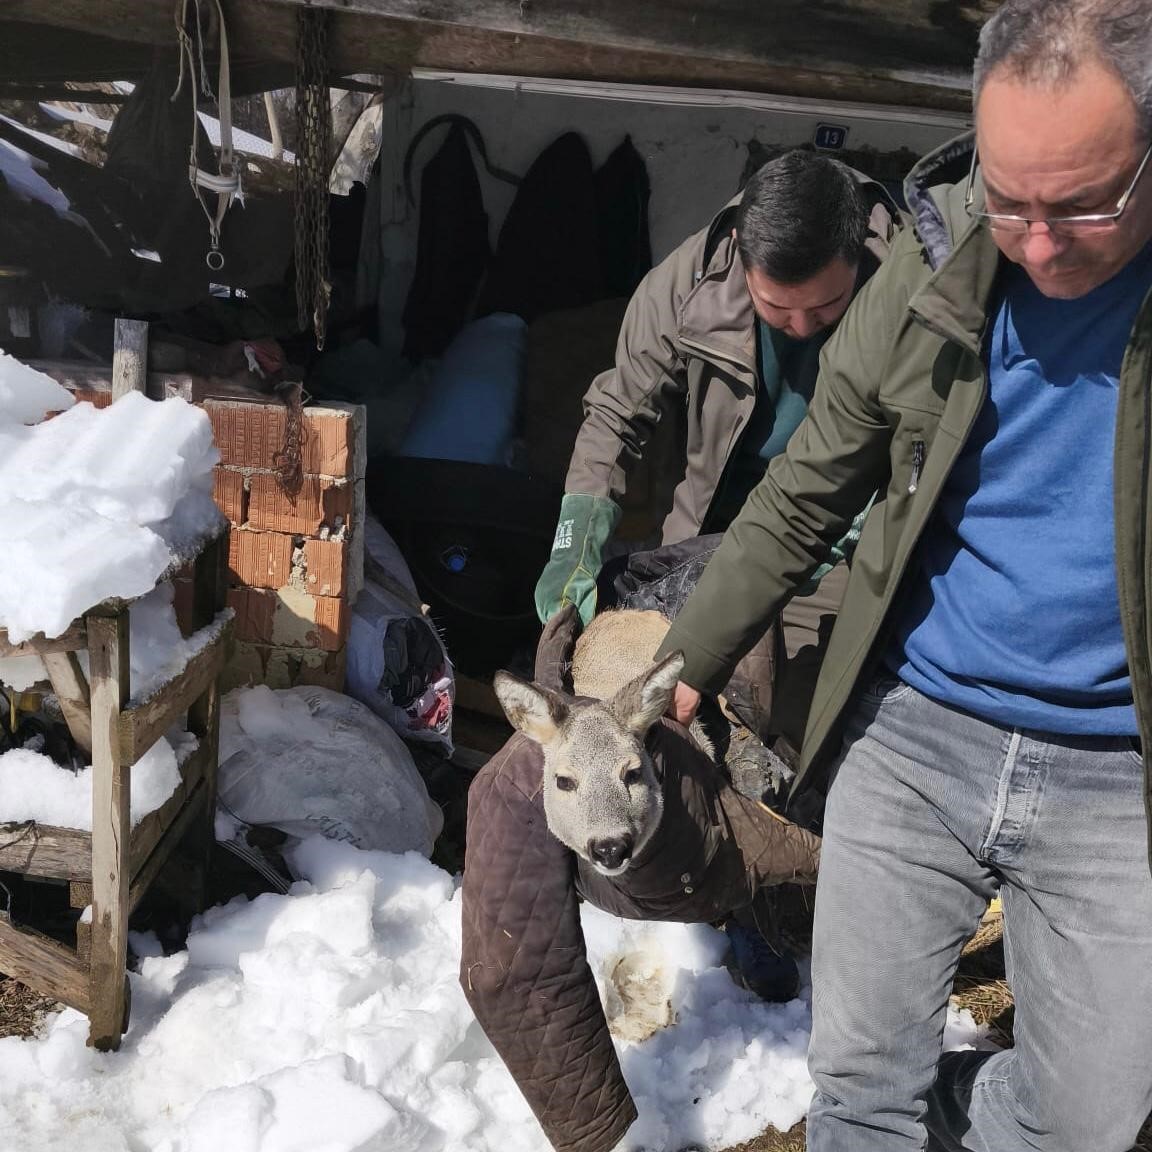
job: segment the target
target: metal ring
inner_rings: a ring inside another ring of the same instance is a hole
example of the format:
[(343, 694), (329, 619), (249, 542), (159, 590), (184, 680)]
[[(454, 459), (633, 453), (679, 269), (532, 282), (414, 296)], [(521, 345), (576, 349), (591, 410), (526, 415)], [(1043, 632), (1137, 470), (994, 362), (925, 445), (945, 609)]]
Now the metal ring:
[(217, 272), (223, 269), (225, 262), (223, 254), (218, 249), (212, 249), (206, 255), (206, 264), (210, 270)]

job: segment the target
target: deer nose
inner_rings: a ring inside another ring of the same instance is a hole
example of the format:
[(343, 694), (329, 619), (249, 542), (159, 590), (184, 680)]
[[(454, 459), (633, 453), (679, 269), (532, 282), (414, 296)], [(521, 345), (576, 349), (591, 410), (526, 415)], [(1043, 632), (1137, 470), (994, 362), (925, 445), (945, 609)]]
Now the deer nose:
[(629, 836), (593, 839), (588, 842), (588, 853), (594, 863), (606, 869), (613, 870), (621, 868), (631, 858), (633, 847), (633, 839)]

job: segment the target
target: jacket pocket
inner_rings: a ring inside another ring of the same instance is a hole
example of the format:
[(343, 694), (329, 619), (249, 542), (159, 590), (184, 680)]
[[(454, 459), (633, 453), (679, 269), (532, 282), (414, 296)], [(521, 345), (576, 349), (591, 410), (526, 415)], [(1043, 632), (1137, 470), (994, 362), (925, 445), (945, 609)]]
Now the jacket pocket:
[(871, 678), (865, 685), (861, 692), (862, 700), (873, 705), (881, 705), (893, 702), (907, 695), (913, 691), (912, 687), (903, 681), (899, 677), (888, 671), (884, 671)]

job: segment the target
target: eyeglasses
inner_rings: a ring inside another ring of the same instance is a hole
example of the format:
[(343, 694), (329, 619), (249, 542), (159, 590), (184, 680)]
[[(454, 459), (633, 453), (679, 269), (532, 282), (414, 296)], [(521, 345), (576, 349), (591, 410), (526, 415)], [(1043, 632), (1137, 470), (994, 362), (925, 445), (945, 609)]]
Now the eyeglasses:
[(965, 211), (972, 217), (987, 224), (992, 230), (1023, 234), (1036, 224), (1044, 224), (1052, 234), (1067, 237), (1075, 237), (1106, 232), (1115, 228), (1126, 209), (1152, 155), (1152, 144), (1146, 151), (1129, 186), (1119, 199), (1115, 211), (1108, 213), (1031, 218), (1012, 214), (995, 213), (978, 210), (973, 207), (977, 154), (974, 147), (964, 202)]

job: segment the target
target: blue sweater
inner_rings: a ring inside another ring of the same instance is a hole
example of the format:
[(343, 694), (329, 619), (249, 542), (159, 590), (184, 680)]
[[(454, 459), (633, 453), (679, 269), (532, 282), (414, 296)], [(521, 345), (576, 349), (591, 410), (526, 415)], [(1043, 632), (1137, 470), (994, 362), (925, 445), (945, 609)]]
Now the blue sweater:
[(1075, 301), (1044, 298), (1020, 268), (1009, 265), (986, 351), (990, 391), (969, 440), (945, 486), (933, 520), (921, 544), (909, 603), (899, 621), (887, 663), (901, 678), (929, 696), (1003, 725), (1067, 734), (1123, 735), (1137, 732), (1121, 624), (1115, 572), (1113, 508), (1113, 451), (1119, 374), (1124, 351), (1141, 302), (1152, 284), (1151, 245), (1114, 278)]

